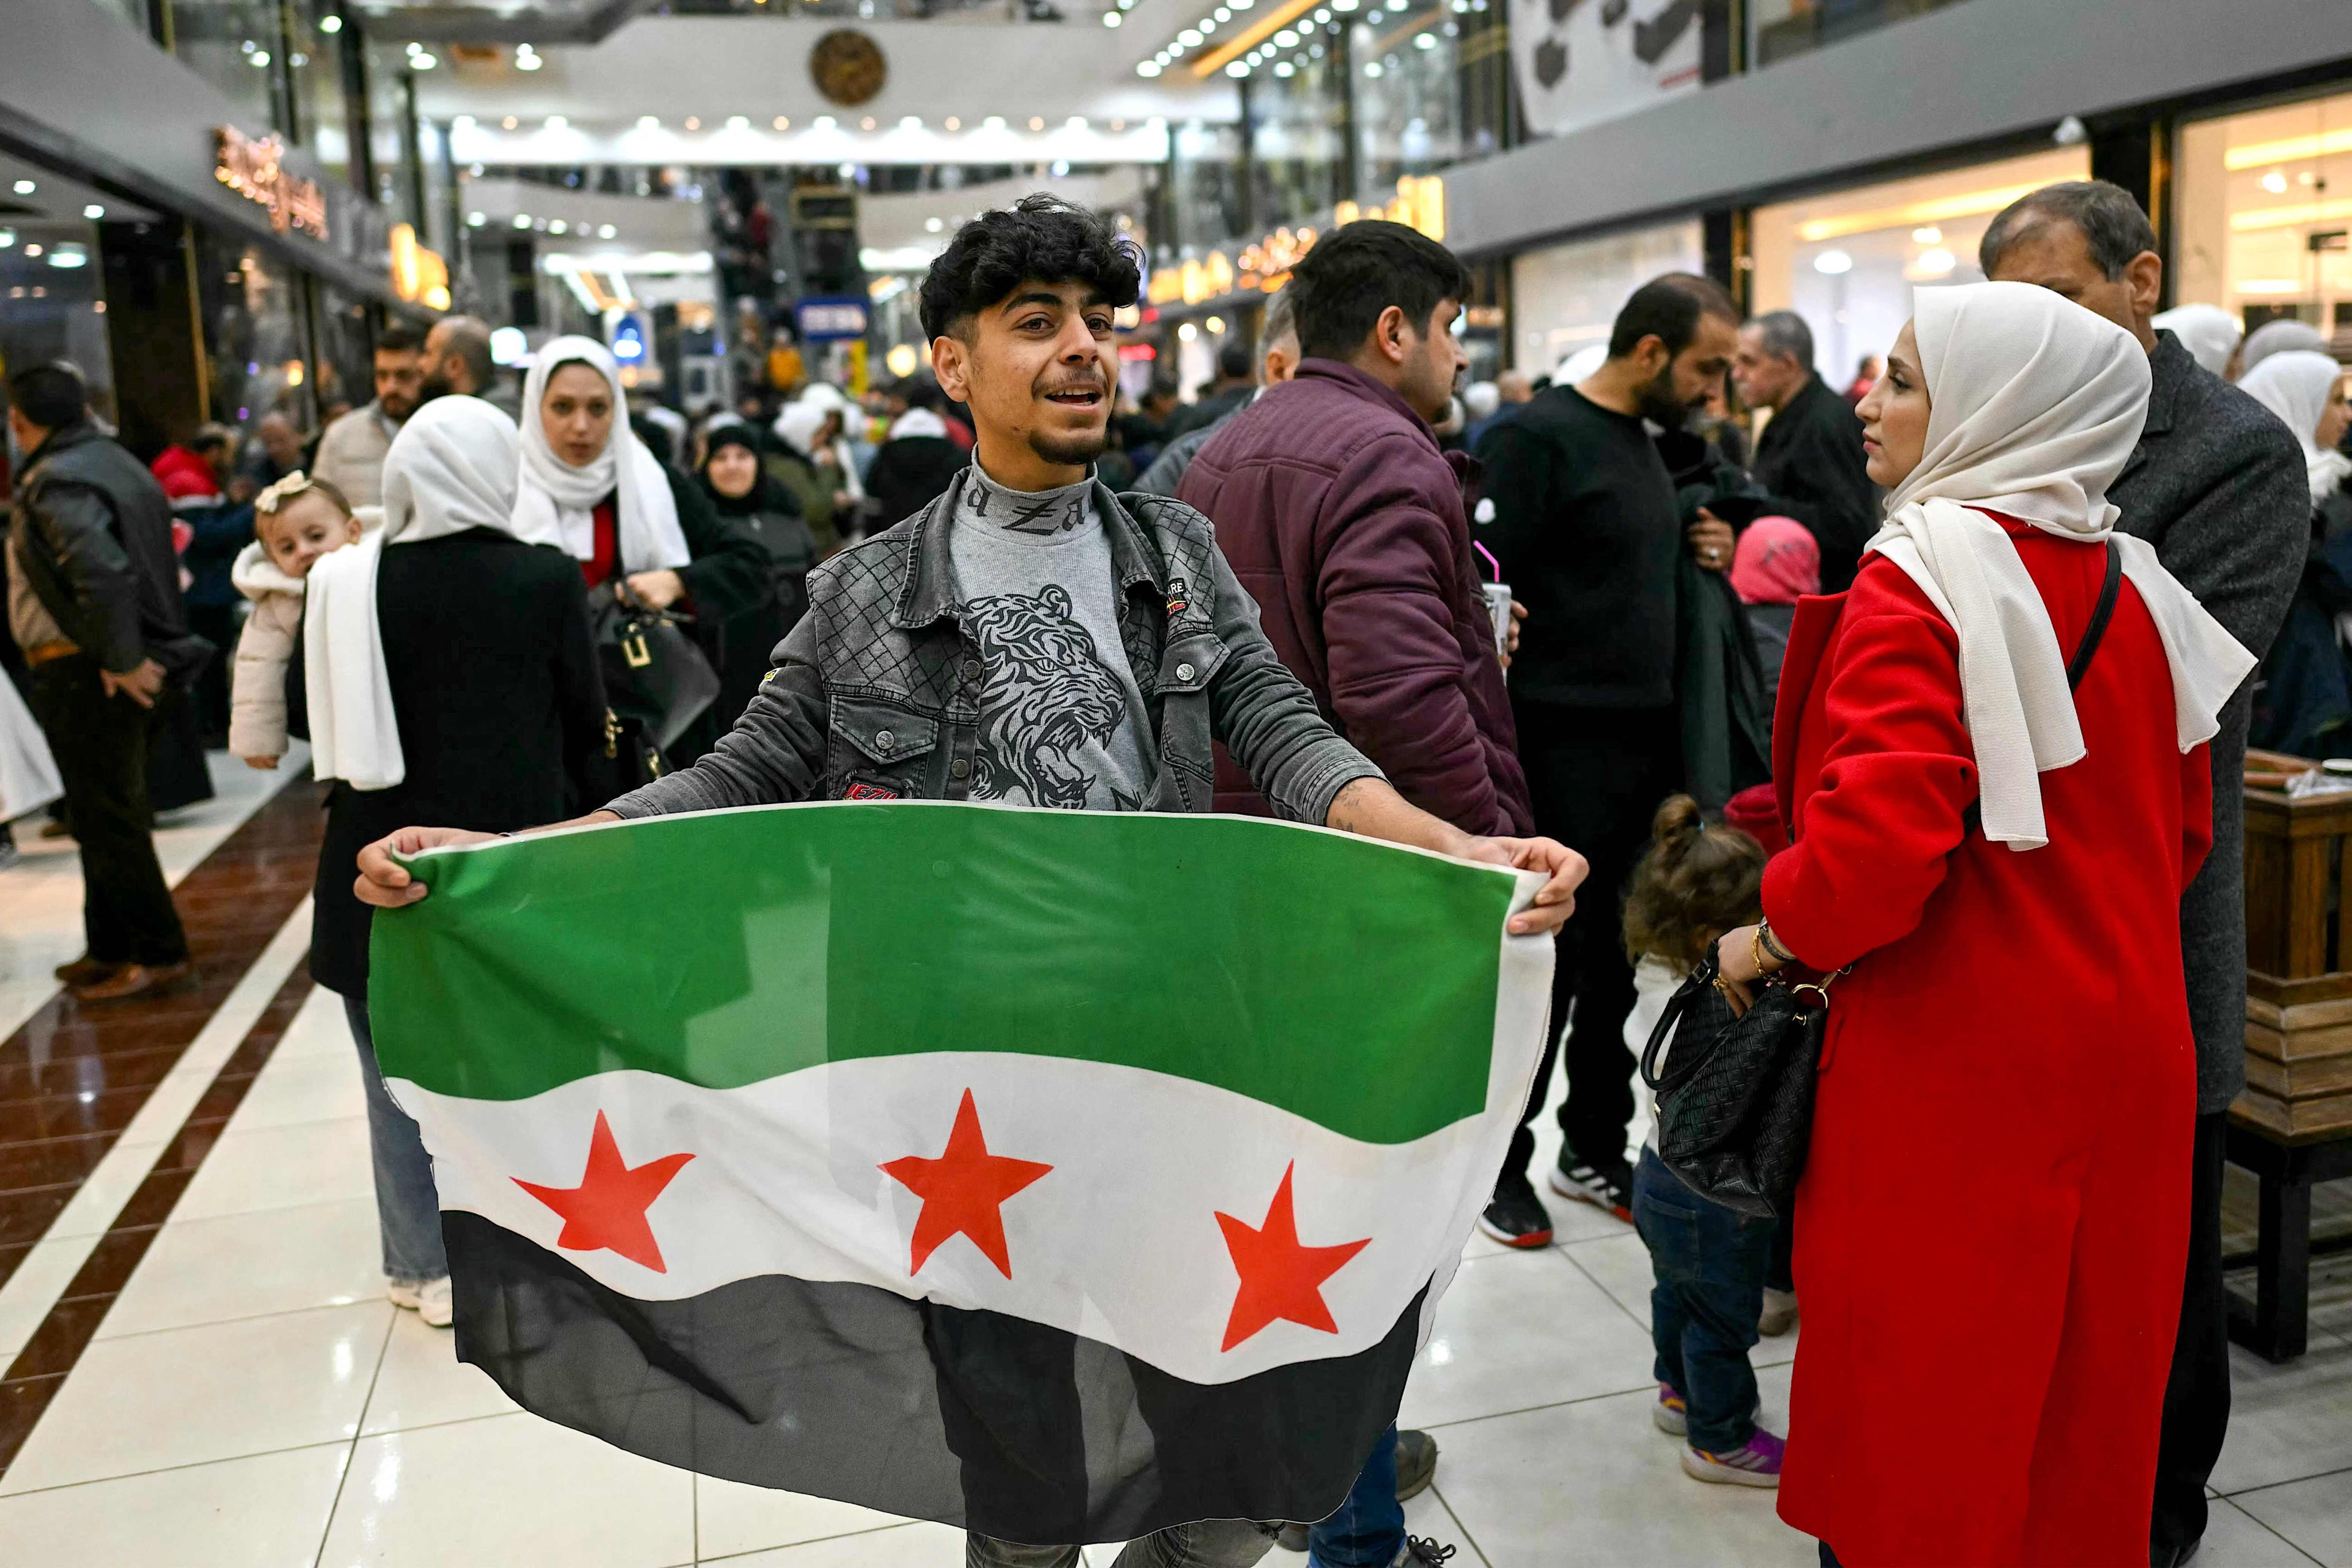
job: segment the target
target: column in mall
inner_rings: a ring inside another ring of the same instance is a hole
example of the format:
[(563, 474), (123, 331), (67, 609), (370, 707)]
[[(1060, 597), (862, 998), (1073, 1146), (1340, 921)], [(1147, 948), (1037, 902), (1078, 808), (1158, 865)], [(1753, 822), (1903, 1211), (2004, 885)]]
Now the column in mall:
[(2174, 126), (2170, 115), (2147, 111), (2134, 111), (2093, 120), (2088, 143), (2092, 178), (2110, 182), (2130, 193), (2148, 216), (2158, 236), (2158, 253), (2166, 262), (2157, 310), (2168, 310), (2174, 304), (2177, 265), (2171, 211), (2171, 147)]

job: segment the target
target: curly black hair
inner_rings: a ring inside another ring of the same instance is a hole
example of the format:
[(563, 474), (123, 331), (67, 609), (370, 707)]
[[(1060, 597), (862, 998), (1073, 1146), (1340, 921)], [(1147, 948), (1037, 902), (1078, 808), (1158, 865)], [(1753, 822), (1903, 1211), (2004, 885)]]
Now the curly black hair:
[(1119, 233), (1097, 215), (1045, 192), (1024, 197), (1011, 208), (989, 211), (961, 226), (926, 275), (920, 289), (920, 315), (928, 339), (955, 332), (969, 318), (1007, 298), (1024, 281), (1084, 281), (1115, 308), (1135, 304), (1141, 288), (1141, 249), (1135, 241)]

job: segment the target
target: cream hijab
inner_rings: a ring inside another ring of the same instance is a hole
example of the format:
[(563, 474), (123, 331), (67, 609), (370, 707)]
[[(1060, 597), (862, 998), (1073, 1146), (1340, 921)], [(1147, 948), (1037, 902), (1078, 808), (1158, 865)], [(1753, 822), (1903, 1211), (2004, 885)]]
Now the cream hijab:
[(2352, 470), (2352, 459), (2336, 450), (2316, 445), (2317, 429), (2336, 384), (2347, 372), (2328, 353), (2306, 350), (2289, 350), (2268, 355), (2239, 382), (2240, 388), (2279, 417), (2294, 436), (2305, 458), (2311, 494), (2315, 506), (2333, 495)]
[(2113, 531), (2118, 510), (2105, 497), (2141, 436), (2152, 379), (2146, 353), (2128, 332), (2054, 293), (2035, 286), (2000, 282), (1916, 290), (1915, 325), (1931, 408), (1923, 460), (1888, 499), (1886, 523), (1868, 545), (1907, 574), (1957, 633), (1964, 714), (1977, 758), (1984, 832), (1990, 839), (2026, 851), (2048, 842), (2037, 773), (2071, 765), (2086, 751), (2050, 615), (2011, 539), (1984, 510), (1999, 510), (2064, 539), (2112, 542), (2156, 626), (2172, 671), (2178, 745), (2184, 753), (2217, 732), (2218, 712), (2257, 663), (2164, 568), (2147, 542)]
[[(604, 346), (583, 336), (554, 338), (538, 352), (526, 381), (520, 437), (521, 473), (514, 505), (515, 532), (525, 537), (551, 533), (575, 560), (593, 557), (593, 508), (607, 495), (617, 494), (617, 541), (620, 570), (625, 574), (684, 566), (691, 561), (666, 472), (631, 430), (617, 364)], [(613, 398), (614, 420), (605, 447), (590, 464), (577, 468), (557, 456), (546, 437), (541, 413), (550, 381), (557, 370), (573, 362), (587, 364), (604, 376)]]
[(511, 533), (530, 543), (557, 544), (552, 528), (530, 535), (514, 524), (519, 442), (516, 426), (502, 411), (476, 397), (451, 395), (426, 403), (405, 422), (387, 450), (383, 470), (383, 524), (351, 545), (320, 556), (307, 577), (304, 636), (306, 696), (316, 777), (343, 779), (361, 791), (390, 788), (404, 781), (404, 764), (378, 620), (377, 580), (383, 550), (479, 528)]

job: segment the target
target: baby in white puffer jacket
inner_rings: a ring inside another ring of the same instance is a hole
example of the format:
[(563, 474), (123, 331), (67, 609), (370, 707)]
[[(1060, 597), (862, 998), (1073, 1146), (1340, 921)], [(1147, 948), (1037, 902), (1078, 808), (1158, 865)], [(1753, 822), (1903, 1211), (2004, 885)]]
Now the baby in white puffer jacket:
[(306, 578), (313, 563), (327, 552), (359, 541), (363, 526), (338, 489), (297, 470), (261, 491), (255, 500), (257, 540), (239, 553), (232, 567), (232, 583), (253, 604), (236, 647), (233, 673), (229, 750), (255, 769), (275, 769), (289, 745), (285, 676), (302, 623)]

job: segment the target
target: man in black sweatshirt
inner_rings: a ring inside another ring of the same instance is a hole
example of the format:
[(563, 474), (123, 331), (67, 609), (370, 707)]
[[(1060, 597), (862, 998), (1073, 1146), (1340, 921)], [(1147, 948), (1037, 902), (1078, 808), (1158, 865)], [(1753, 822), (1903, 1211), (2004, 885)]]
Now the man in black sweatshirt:
[(1508, 681), (1538, 829), (1579, 845), (1591, 864), (1591, 890), (1559, 936), (1550, 1015), (1555, 1034), (1481, 1227), (1507, 1245), (1539, 1247), (1551, 1240), (1551, 1221), (1528, 1180), (1532, 1119), (1545, 1095), (1560, 1028), (1576, 1006), (1565, 1048), (1570, 1094), (1559, 1114), (1566, 1140), (1549, 1184), (1561, 1195), (1599, 1205), (1630, 1222), (1631, 1173), (1625, 1153), (1634, 1064), (1621, 1037), (1634, 990), (1619, 931), (1622, 895), (1662, 799), (1681, 787), (1681, 748), (1675, 699), (1676, 552), (1688, 547), (1703, 569), (1728, 570), (1734, 543), (1730, 528), (1704, 511), (1685, 540), (1674, 485), (1647, 426), (1676, 428), (1724, 383), (1740, 328), (1738, 308), (1719, 285), (1688, 274), (1666, 274), (1635, 291), (1614, 321), (1608, 361), (1582, 384), (1551, 388), (1485, 433), (1478, 450), (1494, 513), (1483, 537), (1528, 614)]

